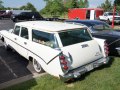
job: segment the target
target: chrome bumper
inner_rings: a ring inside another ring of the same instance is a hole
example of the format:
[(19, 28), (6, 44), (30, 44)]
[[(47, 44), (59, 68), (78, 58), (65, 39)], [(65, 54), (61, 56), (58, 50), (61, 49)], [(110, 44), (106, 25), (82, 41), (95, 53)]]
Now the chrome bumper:
[(83, 74), (94, 69), (95, 68), (96, 68), (104, 64), (107, 64), (109, 60), (109, 57), (105, 57), (107, 58), (102, 58), (93, 62), (90, 63), (86, 65), (80, 67), (76, 69), (70, 71), (66, 74), (64, 76), (60, 75), (59, 76), (62, 81), (67, 81), (73, 78), (77, 78), (81, 76)]
[(116, 49), (119, 55), (120, 55), (120, 47), (117, 47)]
[[(115, 23), (119, 23), (120, 21), (120, 20), (114, 20)], [(112, 19), (109, 21), (112, 22)]]

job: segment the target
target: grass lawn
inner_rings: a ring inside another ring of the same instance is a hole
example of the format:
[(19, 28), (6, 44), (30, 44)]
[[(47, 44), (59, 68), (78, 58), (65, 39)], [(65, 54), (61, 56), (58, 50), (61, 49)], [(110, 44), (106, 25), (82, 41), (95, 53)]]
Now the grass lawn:
[(48, 75), (48, 74), (39, 78), (33, 79), (17, 85), (10, 87), (4, 90), (120, 90), (120, 58), (115, 58), (111, 60), (110, 61), (108, 65), (100, 66), (102, 67), (98, 68), (97, 69), (87, 73), (80, 78), (75, 80), (74, 82), (67, 84), (69, 83), (65, 83), (58, 79), (50, 75)]

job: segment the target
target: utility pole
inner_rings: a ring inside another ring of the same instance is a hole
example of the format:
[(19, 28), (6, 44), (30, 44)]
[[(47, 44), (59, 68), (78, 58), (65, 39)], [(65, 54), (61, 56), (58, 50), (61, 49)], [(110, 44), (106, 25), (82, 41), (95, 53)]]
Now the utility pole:
[(116, 9), (116, 4), (114, 4), (113, 13), (112, 25), (112, 28), (114, 28), (114, 22)]

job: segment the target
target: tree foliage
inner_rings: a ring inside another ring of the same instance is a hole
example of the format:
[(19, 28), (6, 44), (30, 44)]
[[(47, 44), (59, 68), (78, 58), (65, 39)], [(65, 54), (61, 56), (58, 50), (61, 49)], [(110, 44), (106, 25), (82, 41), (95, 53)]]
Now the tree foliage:
[(65, 5), (68, 9), (71, 8), (88, 8), (89, 7), (89, 3), (88, 0), (66, 0), (66, 5)]
[(22, 10), (30, 10), (35, 12), (36, 11), (37, 11), (33, 4), (32, 5), (29, 1), (27, 4), (28, 5), (24, 5), (19, 8)]
[(44, 9), (41, 10), (41, 13), (45, 14), (56, 15), (62, 14), (65, 9), (64, 6), (62, 2), (62, 0), (61, 1), (59, 0), (44, 0), (46, 1), (46, 5)]
[(111, 11), (112, 9), (112, 5), (110, 0), (106, 0), (106, 1), (99, 6), (99, 7), (104, 9), (106, 11)]
[(77, 0), (66, 0), (65, 4), (63, 5), (67, 8), (65, 9), (74, 8), (78, 8)]
[(85, 8), (86, 6), (86, 9), (89, 5), (89, 4), (88, 0), (43, 0), (47, 3), (46, 4), (45, 8), (41, 10), (41, 13), (44, 14), (52, 14), (57, 15), (55, 14), (60, 14), (64, 13), (68, 11), (68, 9), (73, 8)]
[(89, 3), (88, 0), (80, 0), (78, 1), (79, 5), (78, 4), (79, 8), (88, 8), (89, 7)]
[(120, 0), (115, 0), (114, 3), (115, 6), (116, 4), (116, 10), (120, 12)]
[(4, 3), (2, 2), (4, 1), (0, 0), (0, 10), (4, 9), (4, 6), (2, 4)]

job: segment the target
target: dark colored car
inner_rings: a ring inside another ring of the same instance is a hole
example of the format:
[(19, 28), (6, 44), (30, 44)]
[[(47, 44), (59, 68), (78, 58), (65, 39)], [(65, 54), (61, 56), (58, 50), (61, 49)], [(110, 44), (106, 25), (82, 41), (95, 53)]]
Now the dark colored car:
[(84, 25), (88, 27), (93, 36), (94, 37), (104, 39), (106, 39), (106, 41), (109, 46), (109, 51), (110, 51), (109, 55), (112, 56), (120, 56), (119, 52), (120, 50), (120, 30), (115, 30), (111, 28), (108, 24), (102, 21), (96, 20), (66, 20), (65, 22), (73, 24)]
[(14, 23), (15, 22), (19, 20), (44, 20), (44, 18), (37, 12), (21, 12), (20, 14), (14, 15), (11, 16), (11, 21), (12, 19)]
[(6, 18), (10, 18), (12, 14), (12, 12), (7, 12), (3, 10), (4, 11), (0, 11), (0, 18), (2, 19)]
[(0, 10), (0, 19), (2, 19), (2, 14), (6, 12), (5, 10)]

